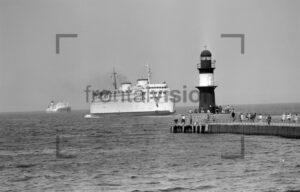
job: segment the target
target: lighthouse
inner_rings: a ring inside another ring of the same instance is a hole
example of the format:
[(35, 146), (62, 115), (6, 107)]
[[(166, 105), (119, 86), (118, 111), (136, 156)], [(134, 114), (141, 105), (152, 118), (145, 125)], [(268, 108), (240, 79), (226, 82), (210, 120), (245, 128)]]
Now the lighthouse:
[(212, 59), (212, 55), (210, 51), (205, 49), (205, 50), (201, 52), (200, 57), (200, 63), (197, 64), (197, 68), (199, 72), (199, 85), (195, 88), (199, 89), (199, 112), (210, 112), (215, 113), (216, 108), (215, 99), (215, 88), (217, 87), (214, 81), (215, 59), (213, 62)]

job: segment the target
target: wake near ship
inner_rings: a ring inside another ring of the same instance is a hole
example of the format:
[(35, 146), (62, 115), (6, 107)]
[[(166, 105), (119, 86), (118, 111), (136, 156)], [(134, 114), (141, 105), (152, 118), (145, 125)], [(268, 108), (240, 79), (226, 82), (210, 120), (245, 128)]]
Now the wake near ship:
[(90, 105), (90, 115), (99, 114), (123, 114), (146, 115), (166, 115), (171, 114), (175, 112), (175, 105), (174, 98), (170, 96), (170, 90), (165, 82), (156, 84), (151, 83), (151, 72), (149, 67), (147, 65), (148, 71), (148, 79), (138, 79), (136, 84), (134, 86), (129, 82), (123, 82), (118, 89), (116, 81), (116, 71), (113, 72), (114, 86), (115, 89), (111, 91), (112, 90), (93, 91), (92, 101)]

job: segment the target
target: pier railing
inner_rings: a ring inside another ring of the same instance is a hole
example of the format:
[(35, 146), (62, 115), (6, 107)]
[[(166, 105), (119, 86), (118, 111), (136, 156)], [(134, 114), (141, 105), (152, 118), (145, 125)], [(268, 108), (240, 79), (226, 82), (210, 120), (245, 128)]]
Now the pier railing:
[[(247, 135), (268, 135), (285, 137), (290, 138), (300, 138), (300, 122), (280, 122), (279, 118), (269, 124), (265, 121), (257, 121), (247, 120), (241, 121), (237, 119), (234, 122), (230, 114), (206, 115), (208, 114), (190, 114), (192, 115), (187, 115), (186, 124), (179, 124), (171, 126), (171, 131), (174, 133), (220, 133), (244, 134)], [(202, 128), (205, 127), (205, 129)]]

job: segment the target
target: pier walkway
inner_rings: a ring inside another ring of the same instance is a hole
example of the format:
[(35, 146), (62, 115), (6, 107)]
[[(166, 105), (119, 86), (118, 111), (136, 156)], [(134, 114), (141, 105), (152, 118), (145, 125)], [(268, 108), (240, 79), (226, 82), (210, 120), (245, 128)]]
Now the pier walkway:
[[(290, 138), (300, 138), (300, 123), (282, 123), (277, 119), (269, 125), (265, 121), (261, 122), (254, 122), (250, 121), (244, 122), (236, 121), (232, 121), (229, 115), (216, 115), (212, 118), (207, 119), (204, 115), (197, 115), (194, 114), (187, 118), (192, 118), (192, 124), (188, 124), (182, 125), (183, 124), (172, 125), (170, 128), (170, 132), (175, 133), (195, 133), (216, 134), (230, 133), (234, 134), (255, 135), (263, 135), (278, 136)], [(190, 122), (189, 119), (185, 122)]]

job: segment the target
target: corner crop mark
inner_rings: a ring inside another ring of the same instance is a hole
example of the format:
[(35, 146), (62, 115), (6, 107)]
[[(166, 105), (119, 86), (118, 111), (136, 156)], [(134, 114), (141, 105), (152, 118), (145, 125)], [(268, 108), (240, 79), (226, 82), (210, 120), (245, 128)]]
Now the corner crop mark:
[(225, 37), (230, 38), (241, 38), (241, 54), (244, 54), (245, 52), (245, 34), (221, 34), (222, 39), (223, 38), (227, 38)]
[(60, 52), (60, 38), (69, 38), (67, 37), (77, 38), (78, 35), (76, 34), (56, 34), (56, 54), (59, 54)]

